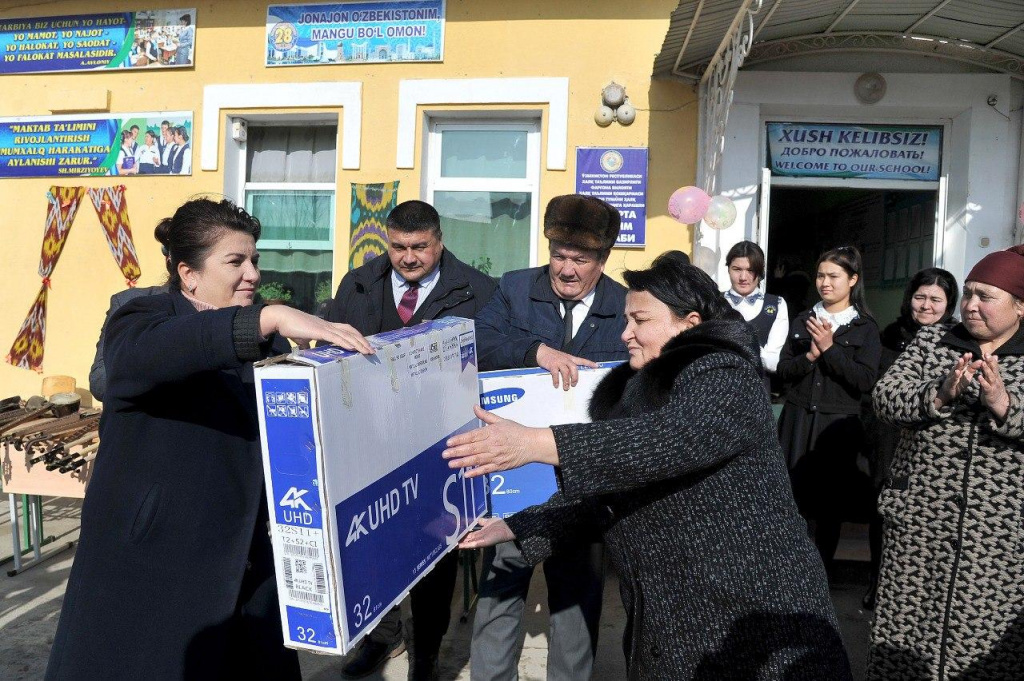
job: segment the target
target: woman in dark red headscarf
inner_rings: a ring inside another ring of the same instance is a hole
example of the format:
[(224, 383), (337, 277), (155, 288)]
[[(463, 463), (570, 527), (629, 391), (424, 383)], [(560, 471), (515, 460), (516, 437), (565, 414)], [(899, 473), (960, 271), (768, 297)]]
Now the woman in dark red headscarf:
[(874, 408), (881, 419), (905, 429), (893, 460), (890, 483), (880, 496), (879, 509), (884, 521), (884, 545), (868, 669), (868, 679), (962, 679), (1019, 680), (1024, 669), (1024, 532), (1024, 327), (1024, 245), (985, 256), (968, 275), (960, 308), (963, 321), (949, 330), (938, 324), (923, 328), (873, 390)]

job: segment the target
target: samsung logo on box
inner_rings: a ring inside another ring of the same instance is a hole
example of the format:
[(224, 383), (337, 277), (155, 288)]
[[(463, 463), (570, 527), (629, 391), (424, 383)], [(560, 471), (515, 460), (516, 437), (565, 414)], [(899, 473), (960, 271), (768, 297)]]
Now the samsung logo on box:
[(524, 395), (525, 391), (519, 388), (507, 388), (486, 392), (481, 395), (480, 402), (482, 407), (488, 410), (493, 410), (512, 403), (518, 400)]

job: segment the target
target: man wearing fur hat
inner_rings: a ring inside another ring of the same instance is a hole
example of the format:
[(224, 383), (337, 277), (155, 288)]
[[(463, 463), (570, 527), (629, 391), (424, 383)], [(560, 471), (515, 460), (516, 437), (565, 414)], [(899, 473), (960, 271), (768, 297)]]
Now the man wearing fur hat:
[[(549, 265), (506, 273), (501, 279), (497, 293), (475, 319), (480, 370), (540, 367), (551, 373), (554, 387), (567, 390), (578, 381), (578, 366), (594, 367), (600, 361), (628, 360), (629, 354), (621, 338), (625, 325), (625, 288), (604, 274), (604, 267), (619, 230), (620, 216), (616, 208), (597, 198), (577, 194), (554, 197), (546, 207), (543, 233), (549, 241)], [(595, 537), (581, 537), (578, 546), (566, 547), (544, 564), (551, 618), (547, 672), (548, 680), (577, 680), (590, 678), (595, 655), (603, 589), (603, 547)], [(473, 680), (517, 679), (518, 646), (527, 591), (533, 570), (511, 541), (486, 550), (471, 649), (471, 676)]]

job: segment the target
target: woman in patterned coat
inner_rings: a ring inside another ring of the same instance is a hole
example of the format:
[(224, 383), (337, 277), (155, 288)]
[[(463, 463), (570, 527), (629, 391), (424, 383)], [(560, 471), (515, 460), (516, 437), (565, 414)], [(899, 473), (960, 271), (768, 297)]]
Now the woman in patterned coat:
[(949, 330), (939, 325), (923, 328), (877, 385), (872, 398), (879, 418), (904, 428), (892, 466), (891, 481), (878, 502), (885, 532), (876, 614), (872, 635), (867, 678), (874, 680), (957, 680), (1016, 681), (1024, 677), (1024, 356), (1024, 245), (985, 256), (968, 275), (961, 304), (962, 323)]
[(706, 273), (667, 254), (656, 259), (649, 270), (625, 272), (627, 329), (622, 333), (631, 358), (602, 379), (589, 406), (594, 423), (527, 428), (478, 409), (477, 415), (490, 425), (451, 439), (445, 454), (453, 467), (476, 465), (466, 476), (521, 466), (531, 460), (557, 465), (560, 492), (547, 503), (520, 511), (506, 521), (492, 518), (459, 546), (472, 548), (515, 539), (529, 563), (540, 563), (557, 547), (574, 541), (584, 529), (602, 528), (628, 618), (623, 643), (629, 679), (721, 681), (731, 679), (842, 681), (852, 678), (820, 561), (794, 503), (767, 396), (762, 388), (760, 353), (753, 332), (729, 306)]

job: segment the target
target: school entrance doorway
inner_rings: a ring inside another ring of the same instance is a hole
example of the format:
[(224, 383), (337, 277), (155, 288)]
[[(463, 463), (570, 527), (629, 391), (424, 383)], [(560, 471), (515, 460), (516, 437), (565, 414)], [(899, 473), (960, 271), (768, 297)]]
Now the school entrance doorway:
[(867, 303), (881, 329), (898, 316), (904, 288), (918, 270), (935, 265), (938, 191), (820, 187), (792, 187), (772, 186), (767, 202), (767, 224), (762, 223), (761, 244), (766, 253), (767, 290), (785, 297), (791, 317), (817, 303), (818, 297), (814, 283), (816, 260), (822, 252), (838, 246), (853, 245), (861, 251)]

